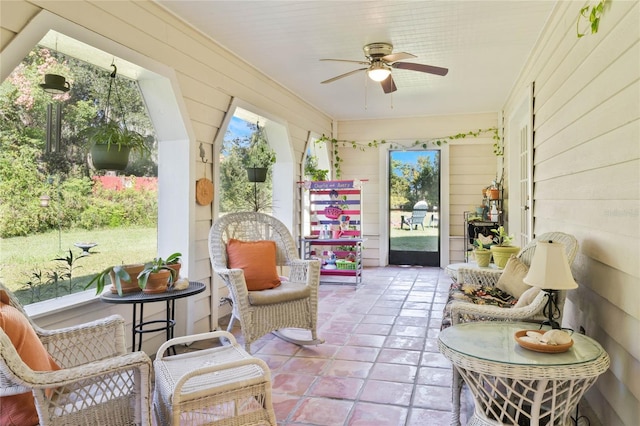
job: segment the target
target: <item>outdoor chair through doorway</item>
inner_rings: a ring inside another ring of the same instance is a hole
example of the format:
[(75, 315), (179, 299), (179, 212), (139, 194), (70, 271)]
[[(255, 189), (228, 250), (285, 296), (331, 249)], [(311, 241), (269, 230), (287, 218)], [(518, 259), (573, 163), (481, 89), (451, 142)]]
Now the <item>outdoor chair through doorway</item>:
[[(298, 345), (315, 345), (325, 342), (317, 336), (318, 291), (320, 279), (320, 260), (300, 260), (293, 237), (284, 224), (272, 216), (255, 212), (240, 212), (226, 214), (214, 222), (209, 234), (209, 246), (210, 258), (214, 273), (220, 277), (228, 288), (232, 306), (232, 312), (227, 331), (231, 331), (236, 320), (240, 322), (246, 350), (251, 353), (251, 343), (270, 332), (285, 340)], [(231, 239), (247, 242), (274, 241), (276, 248), (276, 266), (282, 282), (277, 288), (256, 291), (248, 291), (243, 269), (229, 269), (228, 264), (227, 246)]]
[[(413, 207), (412, 213), (410, 217), (406, 218), (402, 217), (401, 229), (404, 224), (409, 225), (409, 230), (417, 229), (418, 225), (424, 230), (424, 221), (427, 215), (428, 205), (427, 201), (421, 200), (416, 203)], [(433, 221), (433, 214), (432, 219)]]

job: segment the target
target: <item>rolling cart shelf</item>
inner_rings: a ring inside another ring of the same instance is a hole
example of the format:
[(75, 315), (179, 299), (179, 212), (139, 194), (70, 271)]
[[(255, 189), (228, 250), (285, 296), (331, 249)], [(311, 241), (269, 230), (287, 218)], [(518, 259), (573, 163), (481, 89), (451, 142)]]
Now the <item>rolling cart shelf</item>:
[[(317, 258), (322, 260), (321, 276), (331, 276), (345, 279), (352, 277), (357, 285), (361, 282), (363, 266), (362, 255), (362, 199), (361, 181), (319, 181), (317, 182), (305, 182), (304, 186), (309, 192), (309, 213), (310, 236), (301, 240), (300, 251), (303, 258)], [(334, 264), (335, 268), (327, 268), (327, 264)], [(346, 263), (347, 257), (351, 259), (353, 263)]]

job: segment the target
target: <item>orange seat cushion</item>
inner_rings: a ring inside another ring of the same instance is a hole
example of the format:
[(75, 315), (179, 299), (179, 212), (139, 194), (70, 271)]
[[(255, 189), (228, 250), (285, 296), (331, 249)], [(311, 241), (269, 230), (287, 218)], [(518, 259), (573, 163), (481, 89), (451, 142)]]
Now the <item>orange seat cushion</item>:
[[(60, 368), (51, 357), (41, 342), (28, 320), (19, 310), (3, 302), (7, 300), (5, 293), (0, 298), (0, 326), (9, 338), (24, 363), (35, 371), (46, 371), (59, 370)], [(0, 425), (20, 426), (37, 425), (39, 421), (32, 394), (31, 392), (19, 394), (0, 398)]]
[(274, 241), (265, 240), (248, 242), (235, 239), (230, 239), (226, 246), (228, 262), (228, 267), (232, 269), (243, 269), (246, 284), (249, 291), (254, 291), (274, 288), (279, 286), (281, 282), (276, 267), (276, 245)]

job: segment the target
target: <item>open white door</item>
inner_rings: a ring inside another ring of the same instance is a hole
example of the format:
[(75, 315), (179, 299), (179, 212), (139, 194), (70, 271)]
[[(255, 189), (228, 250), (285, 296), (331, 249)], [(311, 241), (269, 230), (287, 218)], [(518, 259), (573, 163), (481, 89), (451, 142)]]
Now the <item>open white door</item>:
[(533, 239), (533, 116), (533, 84), (531, 84), (522, 95), (522, 99), (518, 106), (509, 117), (507, 125), (509, 138), (509, 167), (511, 179), (509, 188), (510, 208), (511, 213), (509, 223), (510, 232), (517, 236), (518, 243), (522, 246)]

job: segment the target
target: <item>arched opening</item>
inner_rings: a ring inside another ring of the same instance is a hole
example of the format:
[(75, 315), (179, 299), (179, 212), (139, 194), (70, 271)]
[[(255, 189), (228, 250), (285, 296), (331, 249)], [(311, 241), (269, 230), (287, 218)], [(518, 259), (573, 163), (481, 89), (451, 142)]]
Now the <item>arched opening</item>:
[[(283, 222), (289, 229), (293, 229), (294, 221), (296, 187), (295, 182), (295, 171), (292, 151), (286, 123), (280, 119), (256, 107), (238, 99), (234, 99), (226, 115), (215, 141), (214, 158), (221, 158), (225, 136), (235, 118), (247, 123), (259, 124), (264, 132), (270, 147), (275, 151), (276, 161), (272, 166), (272, 186), (273, 190), (270, 209), (271, 214)], [(215, 199), (220, 201), (221, 189), (220, 167), (216, 167), (215, 172), (215, 189), (217, 193)], [(216, 217), (221, 214), (220, 204), (216, 201), (215, 212)]]
[[(4, 80), (31, 49), (37, 44), (55, 49), (65, 54), (102, 67), (114, 61), (118, 62), (118, 73), (138, 82), (158, 139), (158, 254), (162, 256), (178, 251), (183, 254), (183, 264), (187, 274), (190, 262), (190, 241), (192, 237), (193, 207), (195, 196), (192, 188), (195, 184), (195, 172), (189, 167), (193, 161), (192, 136), (181, 99), (177, 92), (177, 82), (173, 70), (115, 42), (43, 10), (18, 34), (4, 50), (0, 76)], [(179, 209), (171, 208), (177, 204), (187, 207)]]

